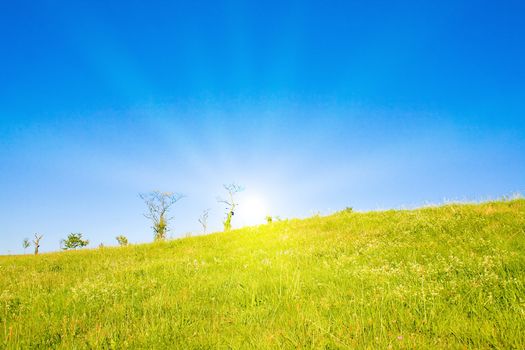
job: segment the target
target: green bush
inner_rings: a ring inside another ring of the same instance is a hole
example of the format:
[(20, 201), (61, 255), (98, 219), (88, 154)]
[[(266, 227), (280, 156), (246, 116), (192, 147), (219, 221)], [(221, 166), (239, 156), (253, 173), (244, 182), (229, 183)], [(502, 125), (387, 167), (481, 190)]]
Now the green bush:
[(120, 235), (116, 237), (116, 239), (119, 245), (122, 246), (127, 246), (129, 243), (127, 238), (123, 235)]
[(67, 238), (68, 239), (62, 240), (62, 248), (63, 250), (67, 250), (81, 248), (88, 245), (90, 240), (86, 240), (82, 239), (82, 233), (70, 233)]

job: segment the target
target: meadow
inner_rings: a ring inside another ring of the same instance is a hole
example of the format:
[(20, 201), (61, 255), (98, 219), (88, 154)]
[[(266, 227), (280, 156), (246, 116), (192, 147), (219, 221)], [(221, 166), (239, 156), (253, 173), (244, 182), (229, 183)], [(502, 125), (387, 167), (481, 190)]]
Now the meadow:
[(156, 243), (21, 256), (0, 256), (0, 349), (35, 348), (82, 349), (86, 348), (197, 349), (348, 349), (525, 349), (525, 199), (516, 199), (474, 204), (453, 204), (409, 210), (393, 210), (361, 213), (345, 210), (326, 217), (317, 216), (302, 220), (287, 220), (231, 231)]

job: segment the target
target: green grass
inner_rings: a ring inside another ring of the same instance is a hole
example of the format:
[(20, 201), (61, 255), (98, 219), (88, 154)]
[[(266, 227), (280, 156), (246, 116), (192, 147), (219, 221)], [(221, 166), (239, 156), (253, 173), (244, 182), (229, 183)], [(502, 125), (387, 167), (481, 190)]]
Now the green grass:
[(470, 205), (450, 205), (415, 210), (356, 213), (345, 211), (326, 217), (284, 221), (235, 231), (160, 243), (46, 254), (38, 256), (0, 256), (0, 348), (181, 348), (247, 348), (279, 349), (342, 348), (476, 349), (480, 348), (525, 349), (525, 199)]

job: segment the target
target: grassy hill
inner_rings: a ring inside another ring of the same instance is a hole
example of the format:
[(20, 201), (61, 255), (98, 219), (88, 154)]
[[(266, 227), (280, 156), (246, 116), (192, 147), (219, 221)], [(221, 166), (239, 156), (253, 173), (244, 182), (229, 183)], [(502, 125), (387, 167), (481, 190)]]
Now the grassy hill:
[(436, 348), (525, 348), (525, 199), (471, 205), (450, 205), (413, 210), (358, 213), (343, 211), (330, 216), (280, 222), (223, 233), (151, 244), (26, 256), (0, 256), (0, 348), (219, 348), (409, 348), (413, 349)]

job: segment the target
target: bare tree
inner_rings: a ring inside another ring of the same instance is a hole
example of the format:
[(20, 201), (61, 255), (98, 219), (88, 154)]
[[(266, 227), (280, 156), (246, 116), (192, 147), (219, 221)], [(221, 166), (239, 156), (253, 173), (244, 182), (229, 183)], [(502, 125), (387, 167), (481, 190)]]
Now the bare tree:
[(198, 220), (201, 225), (203, 228), (203, 233), (206, 234), (208, 222), (209, 213), (210, 209), (205, 209), (199, 218)]
[(231, 230), (231, 221), (238, 203), (235, 202), (234, 197), (235, 194), (244, 190), (244, 188), (234, 183), (227, 185), (223, 185), (224, 189), (228, 192), (228, 196), (227, 200), (220, 197), (216, 198), (219, 203), (223, 203), (227, 205), (226, 210), (226, 218), (223, 223), (224, 227), (224, 231), (228, 231)]
[(36, 232), (34, 235), (35, 238), (33, 239), (34, 249), (34, 254), (37, 255), (38, 255), (40, 244), (40, 240), (42, 239), (43, 235), (38, 235)]
[(139, 195), (146, 205), (148, 210), (144, 215), (147, 218), (153, 222), (154, 238), (156, 240), (165, 240), (168, 230), (168, 222), (174, 218), (172, 217), (167, 217), (168, 211), (170, 207), (185, 196), (178, 193), (167, 192), (153, 191), (151, 192)]

